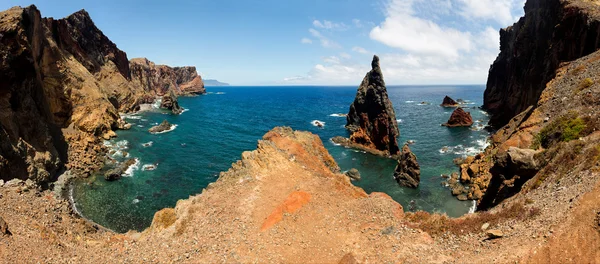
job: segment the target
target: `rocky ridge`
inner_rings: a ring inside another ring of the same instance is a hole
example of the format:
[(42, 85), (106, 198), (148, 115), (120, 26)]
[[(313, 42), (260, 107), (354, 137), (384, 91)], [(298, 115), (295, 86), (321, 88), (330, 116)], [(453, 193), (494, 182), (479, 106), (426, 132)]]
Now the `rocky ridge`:
[[(162, 67), (167, 76), (153, 76), (156, 72), (146, 73), (145, 78), (166, 81), (141, 83), (136, 67), (132, 69), (126, 55), (97, 28), (86, 11), (82, 10), (62, 19), (43, 18), (35, 5), (26, 8), (16, 7), (0, 13), (0, 55), (5, 59), (0, 62), (0, 142), (0, 179), (7, 180), (14, 178), (25, 179), (30, 178), (38, 182), (52, 182), (62, 168), (72, 169), (74, 173), (85, 176), (101, 166), (103, 149), (100, 139), (107, 139), (116, 136), (114, 130), (128, 128), (126, 122), (121, 119), (119, 113), (136, 111), (141, 103), (152, 102), (155, 97), (171, 90), (177, 94), (200, 94), (204, 92), (203, 84), (194, 67)], [(167, 81), (173, 84), (169, 86), (158, 86)]]
[(380, 66), (378, 57), (374, 56), (371, 64), (372, 70), (368, 72), (358, 88), (355, 100), (351, 105), (347, 119), (346, 128), (352, 133), (348, 141), (341, 138), (334, 138), (334, 142), (343, 145), (368, 150), (372, 153), (380, 153), (386, 156), (394, 156), (398, 155), (400, 151), (397, 140), (399, 136), (399, 131), (395, 115), (395, 111), (388, 97), (386, 88)]
[[(580, 263), (594, 262), (599, 259), (600, 233), (595, 228), (600, 201), (599, 174), (588, 171), (561, 178), (561, 184), (551, 186), (556, 190), (535, 189), (521, 197), (512, 197), (487, 212), (467, 215), (457, 219), (423, 212), (405, 213), (402, 206), (383, 193), (367, 193), (351, 184), (350, 179), (342, 173), (316, 134), (275, 127), (260, 140), (256, 150), (242, 153), (242, 158), (198, 195), (179, 201), (176, 207), (164, 209), (156, 213), (151, 226), (142, 233), (116, 234), (78, 218), (69, 208), (68, 203), (39, 188), (14, 180), (0, 187), (0, 196), (6, 205), (0, 208), (0, 215), (10, 228), (11, 236), (0, 237), (0, 259), (7, 262), (176, 262), (189, 263), (268, 262), (337, 263), (342, 260), (355, 260), (360, 263), (377, 262), (429, 263), (458, 262), (483, 263), (527, 263), (556, 262), (567, 259)], [(38, 254), (27, 254), (34, 247)], [(585, 195), (572, 196), (575, 191)], [(497, 239), (488, 240), (491, 234)], [(600, 136), (593, 139), (600, 143)]]
[(500, 53), (490, 69), (484, 99), (484, 107), (491, 115), (490, 125), (500, 128), (508, 123), (510, 119), (522, 112), (530, 106), (535, 106), (547, 84), (556, 76), (556, 71), (561, 67), (561, 63), (574, 60), (594, 52), (600, 47), (600, 16), (596, 1), (568, 0), (528, 0), (525, 5), (525, 16), (513, 25), (500, 31)]

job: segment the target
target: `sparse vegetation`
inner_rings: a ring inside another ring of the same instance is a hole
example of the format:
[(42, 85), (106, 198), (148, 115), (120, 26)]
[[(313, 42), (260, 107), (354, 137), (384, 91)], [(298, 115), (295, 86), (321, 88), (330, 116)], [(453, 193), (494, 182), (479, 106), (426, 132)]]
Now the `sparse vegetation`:
[(586, 78), (582, 80), (577, 87), (574, 92), (576, 94), (592, 86), (595, 82), (590, 78)]
[(559, 142), (568, 142), (579, 138), (586, 135), (587, 130), (586, 119), (578, 117), (577, 113), (572, 112), (555, 120), (541, 130), (536, 136), (532, 146), (533, 149), (537, 149), (540, 147), (547, 148)]
[(450, 218), (446, 215), (432, 214), (421, 211), (413, 213), (407, 213), (406, 216), (410, 224), (414, 224), (418, 228), (428, 233), (433, 236), (438, 236), (447, 233), (458, 235), (481, 232), (481, 228), (484, 223), (488, 223), (491, 228), (505, 221), (515, 219), (521, 221), (534, 217), (540, 214), (540, 209), (533, 207), (527, 207), (522, 203), (517, 202), (508, 207), (503, 209), (496, 213), (482, 212), (474, 215), (456, 219)]
[(575, 76), (579, 75), (580, 74), (585, 71), (585, 66), (583, 65), (581, 65), (572, 70), (572, 74)]

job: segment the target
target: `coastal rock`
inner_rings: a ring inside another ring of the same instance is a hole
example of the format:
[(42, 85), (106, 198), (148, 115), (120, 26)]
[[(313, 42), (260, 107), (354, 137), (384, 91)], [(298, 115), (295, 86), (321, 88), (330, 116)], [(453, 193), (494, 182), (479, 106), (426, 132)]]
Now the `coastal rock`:
[(153, 62), (145, 58), (135, 58), (130, 60), (129, 64), (131, 69), (132, 82), (142, 87), (146, 91), (156, 96), (168, 95), (171, 90), (176, 95), (198, 95), (205, 94), (206, 92), (202, 78), (198, 75), (195, 67), (188, 66), (186, 67), (171, 67), (164, 65), (157, 65)]
[[(102, 158), (91, 158), (86, 154), (84, 160), (80, 159), (82, 153), (100, 154), (101, 140), (89, 140), (90, 137), (109, 139), (116, 136), (114, 130), (131, 128), (120, 118), (119, 114), (138, 110), (140, 104), (166, 92), (160, 82), (141, 82), (137, 77), (133, 79), (130, 63), (125, 52), (121, 50), (96, 26), (87, 12), (83, 9), (63, 19), (43, 18), (35, 6), (15, 7), (0, 13), (0, 56), (5, 59), (0, 61), (0, 107), (2, 111), (0, 118), (0, 179), (9, 180), (13, 178), (30, 179), (42, 183), (56, 178), (58, 172), (67, 167), (81, 167), (81, 175), (88, 175), (101, 166)], [(203, 81), (192, 66), (168, 69), (175, 93), (194, 94), (204, 92)], [(147, 79), (161, 79), (160, 72), (152, 72), (146, 75)]]
[(398, 163), (394, 173), (394, 177), (399, 184), (406, 187), (413, 188), (418, 188), (420, 181), (420, 167), (417, 161), (417, 157), (412, 153), (408, 145), (404, 145), (404, 146), (398, 160)]
[(166, 120), (165, 119), (162, 123), (149, 129), (148, 131), (151, 133), (160, 133), (171, 129), (172, 128), (172, 124), (171, 124)]
[(452, 114), (447, 123), (443, 124), (443, 126), (452, 127), (467, 127), (472, 126), (473, 122), (472, 118), (470, 113), (463, 110), (462, 108), (458, 107), (458, 108), (454, 110)]
[(106, 172), (104, 176), (107, 181), (114, 181), (120, 179), (125, 172), (126, 172), (128, 168), (136, 163), (136, 159), (129, 159), (119, 164), (117, 167)]
[(536, 158), (537, 151), (529, 149), (521, 149), (512, 147), (506, 152), (498, 153), (495, 158), (494, 166), (489, 170), (492, 175), (489, 185), (478, 206), (478, 210), (483, 210), (488, 209), (497, 204), (521, 191), (522, 186), (529, 180), (535, 176), (540, 169), (540, 165)]
[(600, 46), (600, 18), (598, 14), (597, 5), (589, 1), (562, 0), (544, 1), (538, 1), (528, 0), (524, 7), (525, 15), (516, 24), (500, 30), (500, 53), (490, 69), (485, 92), (483, 108), (491, 115), (489, 124), (496, 128), (500, 128), (509, 122), (511, 118), (522, 112), (530, 106), (535, 107), (548, 82), (554, 78), (561, 63), (574, 60), (596, 51)]
[(180, 114), (184, 111), (183, 110), (179, 105), (177, 100), (177, 96), (172, 92), (174, 91), (170, 91), (169, 93), (162, 97), (162, 101), (160, 107), (166, 109), (167, 109), (173, 112), (173, 114)]
[(346, 128), (351, 131), (350, 141), (365, 148), (378, 150), (388, 155), (395, 155), (399, 154), (399, 147), (397, 141), (399, 135), (399, 131), (393, 106), (388, 97), (386, 88), (380, 66), (378, 57), (374, 56), (371, 64), (372, 70), (366, 75), (358, 89), (354, 102), (351, 104), (347, 120)]
[(443, 107), (458, 107), (459, 104), (454, 100), (448, 96), (445, 96), (441, 105)]
[(349, 178), (353, 180), (357, 180), (357, 181), (361, 179), (361, 177), (360, 173), (357, 169), (353, 168), (351, 169), (344, 174), (349, 177)]

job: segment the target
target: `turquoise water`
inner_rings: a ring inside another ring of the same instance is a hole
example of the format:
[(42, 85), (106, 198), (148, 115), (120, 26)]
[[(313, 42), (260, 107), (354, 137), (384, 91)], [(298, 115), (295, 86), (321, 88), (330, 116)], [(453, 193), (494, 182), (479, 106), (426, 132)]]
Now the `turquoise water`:
[[(179, 99), (180, 105), (189, 110), (178, 116), (170, 115), (167, 111), (153, 110), (126, 117), (133, 126), (132, 130), (116, 132), (120, 137), (105, 143), (115, 149), (123, 149), (130, 157), (139, 159), (139, 165), (130, 170), (130, 175), (115, 182), (105, 182), (101, 172), (98, 176), (74, 182), (72, 196), (78, 210), (86, 217), (113, 230), (122, 232), (132, 229), (141, 230), (149, 226), (154, 213), (162, 208), (175, 206), (176, 201), (198, 193), (210, 183), (217, 180), (219, 172), (228, 170), (232, 163), (239, 159), (242, 152), (255, 149), (259, 138), (275, 126), (289, 126), (295, 129), (309, 131), (319, 135), (327, 148), (343, 170), (358, 168), (363, 179), (354, 183), (369, 192), (385, 192), (403, 205), (408, 211), (410, 201), (414, 200), (417, 209), (433, 212), (444, 212), (451, 216), (459, 216), (468, 212), (473, 202), (462, 202), (452, 197), (448, 188), (442, 186), (441, 174), (449, 174), (457, 169), (453, 162), (454, 158), (467, 154), (474, 154), (484, 146), (488, 133), (481, 129), (488, 119), (486, 115), (476, 107), (482, 104), (483, 86), (404, 86), (400, 87), (388, 87), (388, 93), (396, 111), (400, 129), (400, 142), (414, 140), (415, 144), (410, 147), (416, 155), (421, 166), (421, 186), (416, 190), (400, 187), (393, 179), (395, 161), (336, 146), (329, 139), (335, 136), (348, 136), (348, 132), (344, 129), (345, 117), (339, 117), (334, 114), (346, 113), (355, 96), (356, 87), (222, 87), (208, 88), (209, 95)], [(439, 126), (448, 119), (453, 109), (447, 109), (439, 106), (445, 95), (466, 100), (479, 130), (475, 131), (468, 128), (448, 128)], [(173, 131), (161, 134), (150, 134), (146, 130), (165, 119), (177, 126)], [(316, 119), (326, 123), (324, 128), (317, 128), (310, 123)], [(155, 170), (143, 170), (143, 165), (158, 164)], [(118, 160), (123, 160), (121, 152), (112, 155)], [(143, 146), (147, 142), (152, 142), (151, 146)]]

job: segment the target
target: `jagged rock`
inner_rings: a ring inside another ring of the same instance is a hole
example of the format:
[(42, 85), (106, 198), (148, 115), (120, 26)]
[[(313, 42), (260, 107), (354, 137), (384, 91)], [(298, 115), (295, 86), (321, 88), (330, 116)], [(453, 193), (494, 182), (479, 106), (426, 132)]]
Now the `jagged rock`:
[(417, 161), (417, 157), (412, 153), (408, 145), (404, 145), (402, 151), (398, 160), (398, 164), (396, 168), (394, 173), (394, 177), (399, 184), (406, 187), (413, 188), (418, 188), (420, 181), (420, 167)]
[(357, 169), (353, 168), (351, 169), (344, 174), (350, 178), (350, 179), (355, 180), (360, 180), (361, 178), (360, 172)]
[(379, 58), (375, 55), (371, 64), (372, 70), (366, 75), (357, 91), (356, 97), (350, 108), (347, 118), (346, 128), (351, 131), (350, 141), (366, 148), (378, 150), (389, 155), (396, 155), (400, 152), (397, 140), (399, 132), (394, 109), (391, 102), (388, 97), (385, 84), (379, 63)]
[(488, 223), (484, 223), (481, 228), (482, 231), (485, 231), (489, 228), (490, 224)]
[(486, 231), (486, 234), (489, 239), (493, 239), (502, 238), (504, 235), (502, 231), (494, 229), (493, 229)]
[(149, 129), (148, 131), (151, 133), (158, 133), (166, 131), (171, 129), (172, 125), (166, 120), (165, 119), (162, 123)]
[(129, 167), (136, 163), (136, 159), (129, 159), (119, 164), (117, 167), (106, 172), (104, 176), (107, 181), (112, 181), (120, 179), (121, 177), (126, 171)]
[(458, 107), (458, 108), (454, 110), (452, 114), (447, 123), (443, 124), (443, 126), (452, 127), (467, 127), (472, 126), (473, 122), (471, 115), (469, 112), (465, 112), (462, 108)]
[(179, 105), (177, 100), (177, 96), (172, 92), (174, 91), (170, 91), (169, 93), (164, 96), (163, 95), (162, 101), (160, 107), (166, 109), (170, 110), (175, 114), (180, 114), (184, 111), (183, 110)]
[(443, 107), (457, 107), (458, 105), (458, 103), (454, 100), (448, 96), (445, 96), (441, 105)]
[(0, 235), (4, 236), (5, 235), (12, 235), (12, 234), (9, 230), (8, 224), (5, 221), (1, 216), (0, 218)]
[(510, 197), (519, 192), (524, 184), (530, 179), (534, 177), (540, 169), (540, 165), (536, 158), (537, 151), (529, 149), (522, 149), (510, 147), (508, 151), (499, 153), (496, 155), (494, 164), (490, 171), (492, 175), (489, 185), (478, 206), (478, 210), (484, 210), (498, 204), (505, 199)]
[(171, 67), (164, 65), (157, 65), (145, 58), (135, 58), (130, 60), (129, 64), (131, 69), (132, 82), (140, 85), (144, 90), (153, 92), (156, 95), (165, 95), (172, 91), (177, 95), (196, 95), (205, 94), (206, 92), (202, 78), (198, 75), (195, 67)]
[(547, 83), (554, 78), (561, 63), (571, 61), (594, 52), (600, 47), (600, 21), (597, 15), (597, 5), (588, 1), (555, 1), (527, 1), (524, 7), (525, 15), (516, 23), (500, 31), (500, 53), (490, 69), (485, 92), (483, 108), (491, 114), (490, 125), (499, 128), (508, 123), (513, 117), (522, 112), (530, 106), (536, 106), (542, 92), (546, 87)]
[[(102, 147), (100, 140), (88, 141), (90, 137), (108, 139), (117, 135), (112, 130), (127, 129), (131, 126), (120, 119), (119, 113), (136, 111), (141, 103), (147, 103), (149, 99), (165, 93), (163, 83), (140, 81), (137, 74), (133, 79), (130, 63), (125, 52), (121, 50), (96, 26), (87, 12), (83, 9), (63, 19), (43, 18), (35, 6), (15, 7), (0, 13), (0, 37), (2, 41), (0, 48), (0, 74), (0, 108), (3, 112), (0, 116), (0, 179), (7, 180), (14, 178), (31, 179), (37, 182), (49, 182), (64, 167), (83, 167), (81, 157), (101, 163), (101, 159), (92, 159), (82, 153), (89, 151), (98, 155), (97, 147)], [(159, 71), (147, 73), (144, 80), (169, 79), (176, 94), (195, 94), (204, 92), (202, 80), (194, 67), (180, 67), (172, 68), (164, 66), (172, 74), (161, 76)], [(87, 164), (80, 174), (87, 175), (99, 167), (94, 164)], [(80, 136), (80, 131), (88, 136)]]

